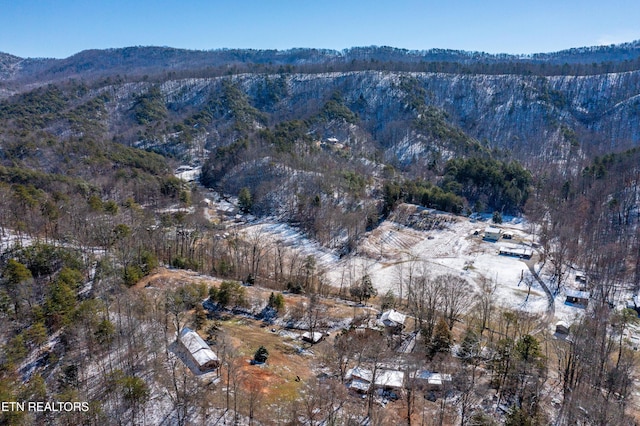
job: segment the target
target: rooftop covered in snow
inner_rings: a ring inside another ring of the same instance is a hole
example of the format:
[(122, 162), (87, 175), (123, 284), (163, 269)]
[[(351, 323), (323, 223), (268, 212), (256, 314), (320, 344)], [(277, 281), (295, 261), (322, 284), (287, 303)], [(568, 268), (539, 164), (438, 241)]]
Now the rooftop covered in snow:
[(393, 327), (399, 326), (404, 324), (406, 317), (406, 315), (399, 312), (393, 309), (386, 311), (381, 315), (380, 320), (381, 323), (386, 326)]
[(217, 368), (219, 361), (217, 356), (200, 336), (194, 331), (186, 327), (182, 329), (179, 339), (181, 344), (201, 370)]

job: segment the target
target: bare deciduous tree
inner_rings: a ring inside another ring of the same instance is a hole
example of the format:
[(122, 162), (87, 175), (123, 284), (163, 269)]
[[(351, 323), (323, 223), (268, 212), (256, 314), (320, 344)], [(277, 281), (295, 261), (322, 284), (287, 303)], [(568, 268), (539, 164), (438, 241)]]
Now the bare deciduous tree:
[(475, 295), (472, 286), (463, 278), (451, 274), (447, 274), (436, 277), (436, 285), (440, 290), (442, 306), (442, 311), (450, 329), (453, 329), (454, 323), (459, 320), (461, 315), (470, 305)]

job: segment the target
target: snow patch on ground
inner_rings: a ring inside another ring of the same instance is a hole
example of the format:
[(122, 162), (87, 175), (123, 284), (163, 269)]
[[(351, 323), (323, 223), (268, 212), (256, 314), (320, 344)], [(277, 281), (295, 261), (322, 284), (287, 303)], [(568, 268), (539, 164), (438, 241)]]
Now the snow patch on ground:
[(300, 251), (303, 256), (313, 256), (316, 260), (318, 266), (323, 267), (329, 267), (335, 264), (338, 259), (337, 253), (323, 247), (317, 242), (306, 237), (298, 230), (286, 224), (273, 221), (266, 219), (248, 226), (244, 228), (244, 231), (252, 235), (261, 235), (273, 242), (279, 241), (285, 246), (294, 248)]
[[(432, 277), (444, 274), (459, 275), (477, 287), (477, 280), (483, 277), (492, 279), (498, 284), (495, 297), (499, 304), (505, 307), (531, 312), (542, 313), (547, 309), (548, 300), (543, 290), (533, 277), (526, 263), (517, 258), (498, 255), (499, 250), (502, 245), (523, 243), (530, 247), (530, 237), (524, 232), (525, 225), (522, 221), (512, 222), (504, 226), (519, 239), (495, 243), (482, 241), (482, 231), (487, 224), (459, 217), (441, 230), (418, 231), (389, 221), (384, 222), (375, 230), (369, 233), (358, 247), (357, 254), (338, 261), (329, 271), (328, 276), (331, 283), (335, 286), (349, 287), (350, 283), (366, 274), (370, 276), (380, 295), (390, 290), (398, 293), (398, 278), (401, 274), (401, 269), (414, 261), (426, 264)], [(530, 293), (525, 282), (533, 282)]]
[(7, 229), (3, 229), (0, 233), (0, 251), (4, 253), (8, 250), (17, 247), (27, 247), (33, 244), (33, 240), (31, 237), (23, 236), (19, 234)]
[(201, 167), (195, 167), (184, 165), (179, 167), (174, 171), (174, 175), (180, 179), (187, 182), (191, 182), (198, 181), (200, 177), (201, 173)]

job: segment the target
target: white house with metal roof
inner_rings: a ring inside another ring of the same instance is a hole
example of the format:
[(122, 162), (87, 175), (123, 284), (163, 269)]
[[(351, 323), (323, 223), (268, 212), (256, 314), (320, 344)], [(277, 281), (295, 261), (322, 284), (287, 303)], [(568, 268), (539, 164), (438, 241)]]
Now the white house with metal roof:
[(565, 304), (572, 306), (574, 306), (586, 308), (588, 304), (590, 297), (590, 292), (573, 290), (574, 289), (566, 289), (565, 291), (566, 297)]
[(178, 342), (183, 351), (195, 364), (201, 371), (209, 371), (218, 368), (219, 364), (219, 360), (217, 356), (200, 336), (194, 331), (186, 327), (182, 329), (179, 337)]
[(398, 390), (403, 388), (404, 384), (404, 372), (402, 371), (385, 369), (377, 369), (374, 380), (372, 371), (368, 369), (360, 367), (356, 367), (347, 371), (345, 378), (349, 383), (348, 388), (361, 392), (367, 392), (370, 388), (373, 380), (374, 382), (374, 388), (389, 390)]
[(414, 383), (427, 389), (435, 390), (444, 388), (443, 387), (452, 381), (452, 376), (448, 374), (433, 372), (426, 370), (418, 370), (410, 374), (410, 378)]
[(406, 315), (399, 312), (393, 309), (383, 312), (379, 320), (379, 323), (387, 327), (403, 327), (406, 317)]
[(486, 241), (498, 241), (500, 238), (502, 233), (502, 229), (495, 227), (489, 226), (487, 227), (486, 227), (484, 231), (484, 235), (483, 239)]

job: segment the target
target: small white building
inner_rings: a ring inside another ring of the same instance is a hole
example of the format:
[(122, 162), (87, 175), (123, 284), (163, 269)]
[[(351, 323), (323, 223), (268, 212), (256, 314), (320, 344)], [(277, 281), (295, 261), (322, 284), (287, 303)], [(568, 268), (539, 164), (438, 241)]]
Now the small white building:
[(395, 370), (382, 370), (381, 368), (376, 376), (375, 381), (375, 387), (387, 390), (399, 390), (403, 388), (404, 384), (404, 377), (405, 373), (403, 371)]
[(499, 254), (505, 256), (517, 257), (523, 259), (529, 259), (533, 256), (533, 251), (530, 247), (523, 246), (507, 245), (509, 246), (500, 247)]
[(219, 360), (217, 356), (200, 336), (194, 331), (186, 327), (181, 331), (178, 341), (179, 345), (183, 351), (195, 364), (202, 372), (214, 370), (219, 367)]
[(302, 340), (306, 341), (306, 342), (314, 344), (319, 342), (323, 339), (324, 335), (324, 334), (319, 332), (315, 332), (311, 333), (312, 332), (306, 332), (301, 335)]
[(360, 392), (368, 392), (371, 385), (373, 374), (370, 370), (360, 367), (355, 367), (349, 370), (348, 370), (345, 377), (345, 381), (349, 382), (348, 388)]
[(403, 327), (406, 319), (406, 315), (399, 312), (393, 309), (383, 312), (379, 320), (379, 323), (384, 326), (393, 328), (398, 327)]
[(373, 373), (371, 370), (360, 367), (356, 367), (347, 371), (345, 378), (349, 383), (348, 388), (360, 392), (366, 392), (370, 389), (372, 381), (374, 380), (374, 388), (388, 390), (399, 390), (403, 388), (404, 384), (404, 372), (402, 371), (385, 369), (378, 369), (373, 380)]
[(486, 241), (492, 241), (494, 242), (499, 240), (503, 231), (499, 228), (495, 227), (488, 226), (490, 227), (486, 227), (484, 231), (484, 235), (483, 239)]
[(418, 370), (410, 375), (411, 380), (417, 385), (426, 389), (431, 390), (437, 390), (441, 389), (448, 383), (452, 381), (452, 377), (450, 374), (446, 374), (433, 372), (426, 370)]
[(567, 322), (563, 321), (560, 321), (556, 323), (555, 329), (555, 333), (556, 333), (560, 335), (568, 335), (570, 331), (570, 326)]
[(590, 297), (590, 293), (585, 291), (580, 291), (569, 289), (565, 290), (566, 297), (565, 304), (586, 308), (588, 304)]

